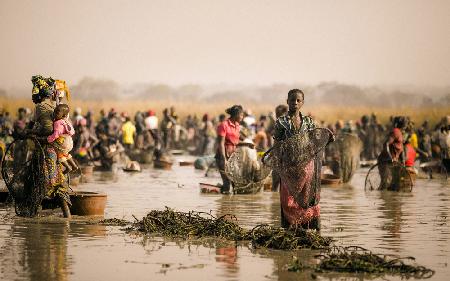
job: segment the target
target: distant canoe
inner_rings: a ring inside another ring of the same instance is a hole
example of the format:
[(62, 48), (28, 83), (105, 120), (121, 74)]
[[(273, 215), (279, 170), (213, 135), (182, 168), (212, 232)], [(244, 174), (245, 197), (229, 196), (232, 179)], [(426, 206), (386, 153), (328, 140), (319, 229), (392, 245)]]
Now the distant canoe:
[(194, 162), (190, 161), (180, 161), (179, 164), (179, 166), (193, 166), (194, 164)]
[(336, 185), (342, 183), (342, 179), (339, 177), (334, 175), (328, 174), (323, 174), (321, 177), (321, 184), (326, 185)]
[(214, 193), (219, 194), (220, 192), (220, 188), (219, 186), (205, 183), (200, 183), (200, 189), (201, 193)]
[(125, 172), (129, 172), (134, 173), (141, 172), (141, 170), (139, 169), (123, 168), (122, 170)]

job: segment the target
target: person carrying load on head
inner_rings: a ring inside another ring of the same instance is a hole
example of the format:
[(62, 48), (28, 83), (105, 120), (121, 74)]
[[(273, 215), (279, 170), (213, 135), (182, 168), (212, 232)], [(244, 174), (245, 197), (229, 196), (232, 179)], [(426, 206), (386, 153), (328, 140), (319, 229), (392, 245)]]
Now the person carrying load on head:
[[(34, 118), (30, 124), (31, 128), (26, 128), (18, 138), (31, 137), (39, 141), (33, 145), (27, 145), (28, 153), (32, 159), (29, 165), (28, 170), (33, 181), (30, 181), (26, 175), (23, 181), (23, 189), (26, 193), (26, 199), (22, 198), (15, 199), (17, 214), (25, 216), (36, 216), (43, 197), (55, 198), (60, 205), (63, 212), (64, 217), (70, 217), (70, 199), (68, 193), (68, 184), (62, 172), (62, 165), (58, 160), (56, 148), (47, 142), (47, 137), (53, 134), (53, 115), (57, 104), (61, 103), (63, 97), (69, 97), (70, 93), (64, 81), (38, 75), (31, 77), (33, 86), (32, 93), (32, 100), (35, 105), (35, 113)], [(42, 155), (38, 152), (43, 151)], [(23, 202), (18, 202), (23, 199)]]

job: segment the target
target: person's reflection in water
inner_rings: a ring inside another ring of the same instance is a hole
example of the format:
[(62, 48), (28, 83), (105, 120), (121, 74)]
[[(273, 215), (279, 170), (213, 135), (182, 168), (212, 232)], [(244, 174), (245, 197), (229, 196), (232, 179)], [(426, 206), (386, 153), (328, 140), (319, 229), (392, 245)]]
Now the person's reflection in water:
[(224, 275), (228, 278), (236, 278), (238, 277), (239, 267), (237, 262), (238, 256), (238, 251), (236, 245), (217, 245), (216, 252), (216, 262), (221, 263), (224, 265)]
[(11, 273), (13, 276), (19, 272), (29, 277), (28, 280), (63, 281), (68, 280), (68, 277), (70, 268), (68, 264), (67, 249), (68, 227), (68, 222), (56, 223), (30, 223), (15, 221), (11, 228), (11, 237), (14, 237), (15, 243), (10, 243), (10, 247), (14, 247), (11, 252), (12, 254), (10, 257), (2, 255), (2, 259), (7, 260), (11, 263)]
[(387, 191), (380, 191), (380, 199), (382, 200), (382, 204), (379, 208), (382, 214), (382, 218), (386, 220), (382, 224), (381, 229), (388, 232), (382, 238), (389, 245), (391, 249), (396, 250), (400, 250), (401, 237), (402, 219), (403, 215), (402, 207), (403, 203), (402, 200), (402, 196), (406, 196), (406, 194), (402, 193)]

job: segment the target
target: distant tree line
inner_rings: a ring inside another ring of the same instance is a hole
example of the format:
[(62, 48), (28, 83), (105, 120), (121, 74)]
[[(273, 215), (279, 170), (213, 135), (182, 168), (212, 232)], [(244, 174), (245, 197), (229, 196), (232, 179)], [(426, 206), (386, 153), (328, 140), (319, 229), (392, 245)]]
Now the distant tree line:
[[(123, 86), (112, 80), (85, 77), (74, 85), (69, 85), (75, 99), (91, 100), (98, 101), (136, 99), (169, 102), (178, 102), (182, 101), (215, 103), (233, 100), (239, 100), (244, 103), (276, 104), (284, 101), (287, 92), (293, 88), (300, 88), (304, 90), (308, 104), (313, 105), (358, 106), (375, 106), (388, 107), (403, 106), (414, 107), (423, 106), (448, 107), (450, 103), (450, 87), (444, 88), (431, 88), (420, 89), (401, 87), (364, 87), (334, 82), (322, 83), (314, 86), (294, 84), (276, 84), (268, 86), (247, 86), (209, 85), (188, 84), (175, 87), (159, 83), (142, 83), (129, 86)], [(0, 97), (19, 97), (28, 92), (24, 89), (12, 93), (0, 88)]]

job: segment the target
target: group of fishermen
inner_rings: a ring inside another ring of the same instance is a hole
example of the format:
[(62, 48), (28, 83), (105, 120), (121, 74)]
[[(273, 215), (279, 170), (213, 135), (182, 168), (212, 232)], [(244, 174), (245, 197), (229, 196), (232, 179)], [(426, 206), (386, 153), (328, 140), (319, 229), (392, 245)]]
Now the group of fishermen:
[[(189, 149), (194, 155), (213, 155), (218, 148), (217, 127), (227, 119), (224, 113), (212, 119), (209, 114), (204, 114), (201, 119), (196, 115), (189, 115), (182, 121), (178, 116), (174, 107), (164, 109), (161, 122), (153, 110), (137, 111), (132, 121), (126, 112), (119, 113), (112, 108), (106, 113), (102, 109), (98, 121), (94, 122), (94, 115), (90, 110), (83, 116), (81, 108), (75, 108), (71, 117), (75, 130), (73, 156), (80, 162), (85, 163), (90, 159), (103, 159), (106, 166), (110, 165), (105, 157), (100, 157), (112, 146), (116, 146), (119, 151), (134, 149), (145, 150), (155, 147), (163, 149)], [(450, 120), (450, 116), (445, 117), (433, 127), (426, 120), (418, 127), (407, 117), (391, 117), (387, 124), (381, 124), (377, 119), (376, 114), (365, 115), (355, 122), (351, 120), (344, 122), (340, 119), (334, 124), (328, 124), (322, 121), (314, 125), (330, 129), (335, 135), (346, 134), (352, 134), (358, 137), (361, 142), (360, 161), (371, 161), (376, 160), (382, 151), (389, 135), (395, 128), (400, 128), (403, 135), (404, 142), (408, 141), (417, 154), (418, 159), (423, 163), (434, 159), (444, 161), (448, 166), (449, 152), (448, 135)], [(258, 119), (252, 115), (250, 110), (242, 110), (243, 117), (240, 123), (240, 134), (246, 139), (251, 139), (257, 151), (264, 152), (273, 145), (276, 119), (287, 113), (287, 106), (280, 105), (276, 109), (274, 114), (261, 115)], [(33, 119), (33, 112), (27, 108), (19, 108), (15, 119), (8, 111), (0, 110), (0, 141), (1, 149), (4, 153), (6, 145), (12, 142), (15, 134), (22, 132), (30, 123)], [(333, 152), (327, 150), (324, 156), (324, 161), (329, 161)]]
[[(341, 121), (331, 124), (316, 122), (310, 114), (306, 115), (301, 112), (305, 97), (300, 89), (292, 89), (287, 96), (287, 105), (280, 105), (275, 108), (275, 112), (257, 118), (248, 110), (239, 105), (231, 106), (226, 112), (229, 116), (222, 114), (214, 118), (205, 113), (200, 120), (196, 115), (188, 116), (182, 120), (178, 115), (174, 107), (163, 109), (161, 121), (153, 110), (136, 112), (133, 119), (125, 112), (119, 113), (115, 110), (100, 111), (100, 119), (96, 123), (92, 112), (83, 115), (81, 108), (75, 108), (71, 117), (72, 123), (75, 129), (73, 155), (81, 165), (98, 160), (103, 168), (108, 169), (116, 162), (118, 157), (136, 150), (145, 151), (151, 150), (156, 157), (171, 149), (186, 149), (197, 155), (213, 155), (223, 181), (222, 192), (228, 193), (233, 183), (226, 171), (230, 169), (229, 160), (240, 147), (245, 147), (260, 153), (263, 159), (267, 155), (273, 165), (272, 178), (272, 188), (280, 192), (282, 221), (284, 225), (299, 225), (310, 228), (320, 229), (320, 181), (322, 164), (332, 167), (333, 171), (348, 181), (354, 172), (359, 161), (400, 162), (404, 165), (413, 165), (417, 154), (422, 161), (438, 159), (448, 166), (449, 156), (449, 133), (450, 117), (445, 117), (432, 129), (427, 121), (417, 129), (408, 117), (393, 117), (387, 125), (381, 125), (374, 114), (365, 116), (356, 122), (349, 121), (345, 123)], [(0, 133), (3, 153), (7, 144), (28, 134), (47, 136), (52, 133), (52, 115), (55, 104), (61, 102), (68, 89), (51, 84), (47, 90), (33, 93), (33, 101), (36, 106), (34, 115), (26, 108), (19, 108), (15, 121), (6, 110), (0, 113)], [(46, 159), (44, 166), (44, 174), (46, 185), (52, 187), (46, 196), (60, 196), (61, 201), (69, 203), (67, 197), (61, 196), (65, 191), (63, 181), (64, 176), (53, 168), (57, 166), (57, 159), (51, 146), (43, 143)], [(295, 137), (306, 139), (304, 143), (290, 141)], [(293, 155), (285, 155), (292, 147)], [(300, 155), (294, 151), (303, 151), (305, 155)], [(255, 156), (251, 156), (252, 161), (258, 161)], [(282, 167), (289, 162), (290, 167)], [(257, 154), (243, 153), (248, 156)]]

